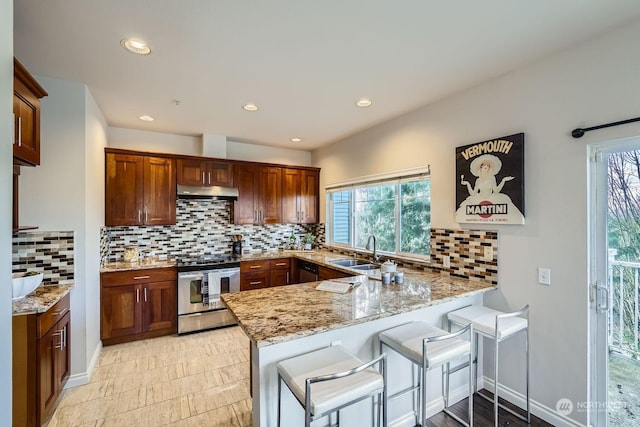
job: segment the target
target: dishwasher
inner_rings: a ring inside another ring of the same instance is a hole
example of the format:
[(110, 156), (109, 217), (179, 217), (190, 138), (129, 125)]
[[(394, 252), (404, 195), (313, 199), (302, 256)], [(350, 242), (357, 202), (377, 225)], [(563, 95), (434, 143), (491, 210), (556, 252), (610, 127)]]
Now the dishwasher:
[(318, 267), (316, 264), (306, 261), (298, 260), (299, 283), (318, 281)]

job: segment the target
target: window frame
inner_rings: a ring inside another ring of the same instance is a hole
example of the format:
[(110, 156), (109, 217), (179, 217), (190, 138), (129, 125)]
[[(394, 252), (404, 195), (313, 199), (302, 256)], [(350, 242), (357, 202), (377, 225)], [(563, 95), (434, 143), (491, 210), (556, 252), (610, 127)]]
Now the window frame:
[[(396, 186), (394, 206), (395, 228), (395, 247), (397, 251), (391, 252), (377, 250), (378, 253), (388, 256), (394, 256), (425, 261), (430, 261), (430, 243), (428, 254), (420, 254), (400, 251), (401, 246), (402, 232), (401, 226), (402, 204), (400, 188), (403, 183), (419, 181), (431, 181), (430, 167), (397, 172), (389, 174), (359, 178), (348, 182), (332, 184), (325, 187), (326, 207), (326, 223), (325, 244), (329, 247), (334, 247), (338, 249), (360, 251), (365, 250), (356, 246), (356, 229), (355, 225), (356, 217), (355, 206), (356, 202), (355, 189), (392, 184)], [(334, 223), (333, 219), (334, 205), (332, 194), (341, 191), (351, 191), (351, 196), (349, 202), (350, 208), (349, 223), (349, 244), (333, 241), (333, 231)], [(431, 240), (431, 222), (429, 224), (427, 239)], [(431, 212), (431, 199), (429, 195), (429, 209)]]

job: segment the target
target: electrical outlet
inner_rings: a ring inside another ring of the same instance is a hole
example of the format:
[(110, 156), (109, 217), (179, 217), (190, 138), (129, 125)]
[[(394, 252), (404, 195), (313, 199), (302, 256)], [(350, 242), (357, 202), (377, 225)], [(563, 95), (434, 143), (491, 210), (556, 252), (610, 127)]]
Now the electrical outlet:
[(484, 259), (487, 260), (492, 260), (493, 258), (493, 248), (489, 246), (485, 246), (484, 249)]
[(443, 266), (446, 268), (450, 268), (450, 256), (446, 255), (444, 256), (443, 257)]
[(550, 270), (549, 268), (545, 268), (539, 267), (538, 270), (538, 283), (541, 284), (546, 285), (550, 285), (551, 282), (550, 277)]

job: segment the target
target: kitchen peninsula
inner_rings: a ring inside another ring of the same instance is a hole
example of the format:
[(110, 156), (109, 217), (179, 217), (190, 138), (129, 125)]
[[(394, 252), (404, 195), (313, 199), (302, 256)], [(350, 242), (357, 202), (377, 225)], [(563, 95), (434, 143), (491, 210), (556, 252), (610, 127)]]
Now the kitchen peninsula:
[[(404, 284), (383, 285), (380, 281), (361, 276), (347, 279), (363, 283), (344, 294), (316, 290), (317, 282), (274, 288), (269, 288), (229, 294), (223, 294), (222, 298), (251, 341), (251, 382), (253, 401), (253, 426), (276, 426), (278, 386), (276, 363), (287, 358), (333, 344), (340, 343), (366, 361), (378, 353), (377, 334), (382, 330), (414, 320), (422, 320), (441, 326), (443, 313), (474, 303), (482, 305), (482, 294), (498, 287), (486, 282), (464, 280), (442, 275), (438, 272), (406, 271)], [(411, 382), (412, 367), (396, 355), (388, 354), (390, 394)], [(302, 425), (303, 410), (287, 389), (283, 387), (282, 401), (283, 415), (282, 426)], [(365, 400), (341, 412), (341, 421), (348, 425), (365, 425), (372, 413), (370, 400)], [(390, 405), (389, 421), (413, 417), (411, 410), (411, 396), (407, 395)], [(440, 395), (439, 372), (433, 377), (434, 388), (428, 392), (428, 400), (436, 402), (429, 410), (433, 411), (439, 402), (435, 399)], [(464, 388), (464, 374), (452, 378), (452, 392)], [(323, 255), (310, 255), (316, 263)]]

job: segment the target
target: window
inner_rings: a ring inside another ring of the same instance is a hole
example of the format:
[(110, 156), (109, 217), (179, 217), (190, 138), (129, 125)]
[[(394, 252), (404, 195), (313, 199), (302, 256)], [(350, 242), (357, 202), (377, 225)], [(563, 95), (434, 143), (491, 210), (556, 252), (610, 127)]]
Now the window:
[(327, 188), (327, 244), (364, 250), (368, 237), (373, 234), (376, 238), (377, 250), (391, 254), (405, 254), (423, 256), (430, 255), (430, 221), (431, 217), (430, 182), (428, 172), (405, 176), (336, 186)]

